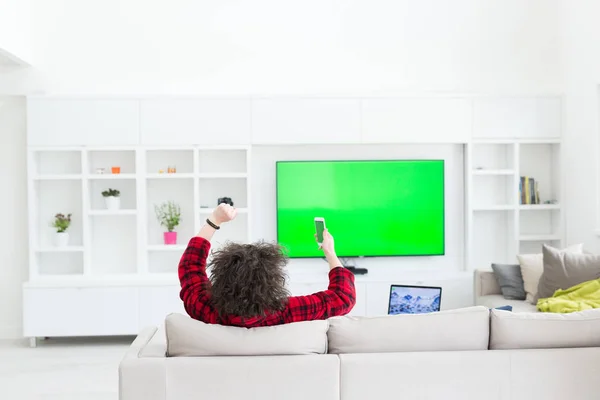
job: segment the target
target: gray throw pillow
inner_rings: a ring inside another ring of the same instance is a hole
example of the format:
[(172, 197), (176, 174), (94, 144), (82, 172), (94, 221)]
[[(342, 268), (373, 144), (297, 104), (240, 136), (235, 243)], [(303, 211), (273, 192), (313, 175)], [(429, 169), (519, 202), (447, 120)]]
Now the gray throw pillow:
[(584, 282), (600, 278), (600, 255), (581, 254), (562, 252), (544, 244), (543, 249), (543, 259), (544, 269), (538, 285), (538, 292), (536, 300), (542, 298), (547, 298), (552, 296), (557, 289), (566, 289)]
[(501, 289), (503, 295), (505, 299), (516, 300), (526, 300), (526, 294), (520, 266), (519, 264), (497, 264), (493, 263), (492, 267), (495, 276)]

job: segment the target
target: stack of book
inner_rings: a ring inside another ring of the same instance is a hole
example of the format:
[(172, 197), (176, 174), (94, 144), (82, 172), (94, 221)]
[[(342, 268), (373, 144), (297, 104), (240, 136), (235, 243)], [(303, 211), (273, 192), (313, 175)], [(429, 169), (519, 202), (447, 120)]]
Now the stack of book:
[(519, 191), (520, 197), (520, 204), (540, 204), (540, 199), (539, 192), (538, 183), (533, 177), (521, 176), (520, 179)]

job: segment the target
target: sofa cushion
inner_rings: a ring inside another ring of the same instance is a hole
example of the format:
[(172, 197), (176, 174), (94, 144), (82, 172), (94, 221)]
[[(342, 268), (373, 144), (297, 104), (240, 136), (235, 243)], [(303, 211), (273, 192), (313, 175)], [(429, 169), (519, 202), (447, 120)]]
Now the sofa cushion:
[(600, 309), (586, 311), (567, 314), (539, 313), (518, 313), (496, 310), (491, 310), (490, 349), (527, 349), (550, 348), (600, 347)]
[(523, 279), (521, 272), (521, 268), (519, 264), (499, 264), (493, 263), (492, 267), (495, 276), (501, 289), (504, 298), (514, 300), (525, 300), (526, 296)]
[(509, 300), (505, 299), (502, 295), (488, 295), (486, 296), (481, 296), (477, 298), (477, 305), (486, 307), (490, 308), (495, 308), (508, 305), (512, 307), (512, 312), (536, 312), (538, 308), (534, 305), (525, 301), (519, 300)]
[[(521, 269), (522, 276), (526, 293), (526, 301), (534, 304), (536, 303), (537, 293), (539, 281), (543, 272), (543, 253), (538, 253), (536, 254), (522, 254), (517, 256)], [(566, 252), (576, 253), (580, 254), (583, 253), (583, 244), (577, 244), (559, 251)]]
[(584, 282), (600, 278), (600, 255), (564, 253), (544, 244), (543, 249), (543, 271), (538, 286), (538, 291), (536, 301), (540, 298), (547, 298), (552, 296), (557, 289), (566, 289)]
[(462, 309), (425, 314), (399, 315), (375, 317), (336, 317), (329, 319), (330, 327), (328, 332), (329, 346), (329, 352), (338, 354), (349, 353), (375, 353), (398, 352), (439, 351), (484, 350), (488, 349), (489, 333), (489, 310), (485, 307), (472, 307)]
[(178, 356), (235, 356), (323, 354), (327, 352), (327, 336), (328, 322), (323, 320), (302, 322), (268, 327), (246, 328), (207, 324), (181, 314), (169, 314), (166, 319), (167, 353), (169, 357)]

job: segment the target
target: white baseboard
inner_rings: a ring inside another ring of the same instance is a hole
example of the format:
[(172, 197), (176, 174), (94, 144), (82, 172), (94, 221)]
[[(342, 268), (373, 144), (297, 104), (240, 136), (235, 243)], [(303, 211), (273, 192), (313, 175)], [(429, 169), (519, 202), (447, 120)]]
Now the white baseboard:
[(22, 331), (22, 327), (18, 325), (11, 325), (7, 326), (0, 326), (0, 339), (21, 339), (23, 338)]

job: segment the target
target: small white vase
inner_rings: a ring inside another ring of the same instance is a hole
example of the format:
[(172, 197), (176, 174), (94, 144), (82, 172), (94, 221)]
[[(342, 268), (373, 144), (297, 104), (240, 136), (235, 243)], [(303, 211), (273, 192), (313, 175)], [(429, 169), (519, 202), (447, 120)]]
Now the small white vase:
[(105, 200), (106, 209), (114, 211), (115, 210), (119, 210), (120, 208), (120, 197), (110, 196), (104, 198)]
[(64, 247), (68, 246), (69, 240), (69, 233), (67, 232), (57, 232), (55, 236), (55, 245), (58, 247)]

